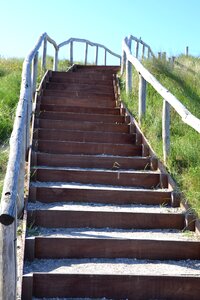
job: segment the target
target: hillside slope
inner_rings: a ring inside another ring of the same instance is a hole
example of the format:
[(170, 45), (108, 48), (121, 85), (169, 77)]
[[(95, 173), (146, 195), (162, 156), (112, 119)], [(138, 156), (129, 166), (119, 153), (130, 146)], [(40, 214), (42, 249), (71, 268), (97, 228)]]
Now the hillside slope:
[[(184, 124), (176, 112), (171, 107), (171, 151), (167, 166), (169, 171), (178, 184), (185, 197), (200, 216), (200, 135), (188, 126)], [(165, 61), (158, 60), (144, 61), (144, 64), (153, 75), (172, 93), (184, 104), (191, 113), (200, 118), (200, 87), (199, 83), (200, 77), (200, 58), (180, 56), (176, 60), (174, 66)], [(145, 119), (143, 121), (142, 128), (144, 132), (158, 156), (162, 159), (162, 118), (162, 99), (152, 87), (148, 85), (147, 90), (147, 110)], [(137, 118), (138, 81), (138, 76), (135, 72), (133, 75), (133, 93), (128, 99), (123, 88), (122, 98), (129, 108)]]

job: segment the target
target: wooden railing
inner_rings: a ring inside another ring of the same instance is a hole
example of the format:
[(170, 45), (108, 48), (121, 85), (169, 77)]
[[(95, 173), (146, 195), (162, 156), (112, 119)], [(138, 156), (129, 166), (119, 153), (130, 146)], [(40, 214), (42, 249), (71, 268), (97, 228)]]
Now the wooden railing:
[(109, 53), (117, 58), (121, 61), (121, 57), (110, 50), (101, 44), (93, 43), (87, 40), (72, 38), (58, 45), (58, 44), (45, 33), (41, 35), (41, 36), (33, 49), (25, 59), (23, 65), (20, 96), (17, 108), (13, 129), (10, 140), (10, 150), (8, 163), (4, 183), (0, 211), (0, 299), (7, 300), (12, 300), (16, 299), (16, 286), (17, 278), (16, 255), (17, 223), (17, 219), (22, 215), (24, 207), (25, 172), (25, 168), (30, 146), (30, 142), (31, 122), (33, 110), (33, 102), (35, 98), (36, 90), (36, 86), (38, 75), (38, 62), (39, 50), (42, 50), (41, 66), (43, 71), (46, 72), (47, 60), (47, 47), (48, 43), (53, 45), (54, 49), (54, 57), (52, 69), (57, 71), (58, 67), (58, 59), (59, 49), (64, 46), (70, 44), (70, 60), (73, 65), (73, 43), (78, 42), (86, 43), (85, 54), (85, 64), (87, 64), (88, 56), (88, 46), (92, 46), (96, 47), (95, 63), (98, 64), (98, 49), (103, 48), (105, 52), (104, 59), (104, 64), (107, 65), (107, 53)]
[(99, 51), (100, 48), (104, 50), (104, 65), (107, 65), (107, 55), (108, 53), (115, 57), (119, 59), (119, 66), (121, 63), (121, 56), (113, 52), (103, 45), (102, 44), (94, 43), (90, 41), (85, 39), (75, 38), (71, 38), (64, 42), (58, 45), (59, 50), (62, 46), (70, 45), (70, 60), (71, 66), (74, 62), (73, 53), (73, 47), (74, 43), (84, 43), (85, 45), (85, 53), (84, 62), (86, 66), (88, 62), (88, 46), (95, 47), (96, 51), (95, 52), (95, 58), (94, 56), (95, 65), (98, 65)]
[(170, 149), (170, 107), (172, 106), (182, 119), (182, 121), (200, 133), (200, 120), (190, 113), (182, 103), (159, 82), (157, 80), (141, 63), (136, 57), (132, 55), (131, 50), (131, 45), (132, 37), (127, 37), (123, 40), (122, 51), (122, 60), (121, 71), (122, 75), (126, 68), (126, 92), (129, 93), (132, 91), (132, 67), (133, 65), (138, 73), (139, 79), (139, 92), (138, 99), (139, 103), (138, 108), (138, 117), (140, 125), (146, 110), (146, 87), (147, 83), (151, 84), (156, 91), (162, 96), (163, 100), (162, 128), (163, 149), (163, 153), (164, 161), (166, 162)]

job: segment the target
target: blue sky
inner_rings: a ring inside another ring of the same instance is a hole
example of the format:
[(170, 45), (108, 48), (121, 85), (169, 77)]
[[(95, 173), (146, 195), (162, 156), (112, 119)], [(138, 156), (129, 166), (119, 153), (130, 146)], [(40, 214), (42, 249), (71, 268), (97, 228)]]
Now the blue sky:
[(45, 31), (58, 43), (68, 39), (70, 37), (78, 37), (101, 43), (117, 53), (121, 54), (121, 45), (122, 39), (130, 34), (142, 39), (149, 44), (154, 52), (165, 51), (170, 55), (176, 55), (184, 52), (186, 46), (189, 46), (189, 52), (193, 55), (200, 55), (200, 0), (92, 0), (36, 0), (32, 1), (28, 0), (0, 0), (0, 8), (1, 12), (0, 25), (0, 56), (7, 57), (25, 57), (35, 44), (39, 36)]

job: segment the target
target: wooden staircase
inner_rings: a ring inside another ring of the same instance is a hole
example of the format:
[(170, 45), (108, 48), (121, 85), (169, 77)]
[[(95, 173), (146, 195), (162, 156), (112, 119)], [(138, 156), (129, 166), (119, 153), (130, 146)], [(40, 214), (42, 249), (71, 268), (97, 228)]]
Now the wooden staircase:
[(78, 66), (69, 72), (51, 72), (46, 81), (42, 94), (38, 99), (34, 123), (29, 199), (27, 206), (27, 228), (25, 246), (25, 257), (22, 292), (22, 299), (70, 299), (74, 298), (111, 299), (200, 299), (200, 243), (193, 234), (183, 233), (186, 223), (186, 212), (173, 201), (173, 193), (168, 184), (168, 175), (160, 171), (154, 158), (150, 156), (147, 148), (140, 144), (134, 124), (130, 124), (130, 120), (124, 108), (119, 107), (116, 97), (114, 82), (119, 67)]

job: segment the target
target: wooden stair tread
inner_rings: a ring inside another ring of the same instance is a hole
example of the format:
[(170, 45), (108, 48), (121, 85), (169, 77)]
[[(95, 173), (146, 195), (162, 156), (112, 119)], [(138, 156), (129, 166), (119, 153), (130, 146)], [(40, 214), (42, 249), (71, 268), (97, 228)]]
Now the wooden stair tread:
[(67, 141), (57, 141), (56, 144), (54, 140), (34, 140), (33, 143), (33, 150), (36, 151), (51, 153), (66, 154), (66, 153), (70, 154), (88, 154), (105, 155), (138, 156), (142, 156), (142, 145), (120, 144), (101, 143), (89, 142)]
[(37, 106), (36, 105), (37, 109), (36, 111), (42, 111), (69, 112), (74, 112), (92, 114), (98, 114), (117, 115), (124, 115), (124, 109), (122, 109), (118, 107), (111, 108), (103, 107), (84, 107), (76, 105), (72, 106), (63, 105), (59, 105), (51, 103), (47, 104), (46, 103), (42, 103), (38, 101)]
[(81, 131), (79, 130), (94, 131), (112, 132), (129, 133), (130, 126), (126, 124), (117, 124), (107, 123), (95, 122), (83, 121), (85, 122), (78, 121), (74, 122), (69, 120), (61, 120), (41, 119), (37, 119), (37, 117), (35, 121), (36, 123), (36, 128), (42, 128), (57, 129), (76, 130)]
[(102, 122), (109, 123), (124, 123), (125, 121), (125, 117), (116, 115), (116, 116), (100, 114), (89, 114), (83, 113), (85, 114), (79, 113), (75, 113), (69, 112), (71, 113), (65, 112), (66, 113), (60, 112), (48, 112), (46, 111), (42, 112), (43, 111), (39, 112), (39, 118), (43, 119), (60, 120), (69, 120), (78, 121), (99, 122), (104, 123)]
[[(179, 271), (178, 275), (173, 273), (169, 274), (171, 270), (171, 266), (169, 263), (169, 269), (167, 263), (162, 266), (166, 267), (164, 274), (162, 268), (157, 271), (157, 275), (152, 275), (157, 268), (155, 268), (156, 263), (152, 264), (152, 268), (146, 270), (146, 273), (142, 273), (142, 267), (140, 274), (128, 273), (124, 274), (125, 264), (117, 264), (113, 261), (115, 267), (109, 269), (111, 273), (116, 266), (115, 271), (113, 275), (109, 274), (101, 273), (102, 269), (98, 263), (99, 274), (91, 272), (92, 268), (92, 264), (90, 264), (91, 269), (86, 268), (84, 272), (70, 272), (70, 266), (66, 273), (56, 273), (52, 271), (52, 273), (28, 273), (24, 278), (23, 299), (32, 299), (29, 297), (33, 294), (37, 297), (53, 297), (86, 298), (99, 299), (104, 298), (113, 299), (132, 299), (132, 296), (137, 297), (137, 300), (152, 299), (186, 300), (190, 299), (197, 300), (199, 299), (200, 287), (199, 283), (200, 279), (198, 275), (189, 273), (189, 268), (183, 268), (188, 272), (183, 275), (180, 270), (180, 265), (176, 267)], [(106, 265), (103, 262), (102, 267), (104, 268), (111, 265), (112, 261), (110, 261), (111, 263)], [(58, 270), (63, 268), (57, 262)], [(86, 265), (83, 261), (80, 267), (85, 267)], [(131, 260), (127, 261), (131, 266)], [(66, 264), (70, 264), (70, 261), (66, 261)], [(74, 266), (73, 261), (71, 261), (73, 267)]]
[(33, 139), (35, 139), (42, 140), (40, 139), (49, 140), (57, 140), (64, 141), (71, 140), (69, 141), (91, 142), (98, 142), (113, 143), (130, 144), (134, 144), (136, 140), (136, 136), (135, 134), (111, 132), (91, 131), (72, 130), (62, 129), (55, 129), (37, 128), (39, 129), (35, 129), (33, 135)]
[[(32, 170), (31, 180), (41, 181), (45, 181), (70, 182), (79, 182), (89, 184), (98, 184), (126, 186), (131, 186), (154, 189), (161, 187), (160, 174), (156, 172), (149, 171), (131, 171), (123, 170), (119, 171), (119, 170), (114, 171), (110, 170), (92, 169), (68, 168), (57, 168), (53, 167), (45, 168), (46, 167), (41, 168), (37, 167)], [(164, 188), (168, 188), (165, 185)]]
[(171, 203), (171, 192), (166, 189), (149, 190), (151, 189), (137, 189), (133, 187), (126, 187), (98, 185), (91, 185), (70, 183), (48, 182), (32, 182), (30, 186), (30, 192), (29, 201), (33, 201), (38, 200), (45, 203), (59, 201), (73, 201), (78, 202), (82, 201), (83, 203), (88, 202), (104, 203), (119, 204), (134, 204), (157, 205), (167, 205)]
[(94, 168), (119, 169), (117, 170), (128, 169), (140, 170), (144, 169), (146, 170), (150, 169), (151, 162), (149, 157), (133, 157), (111, 156), (98, 156), (90, 155), (68, 154), (56, 154), (37, 152), (32, 151), (32, 166), (59, 166), (64, 167), (66, 166), (71, 167)]

